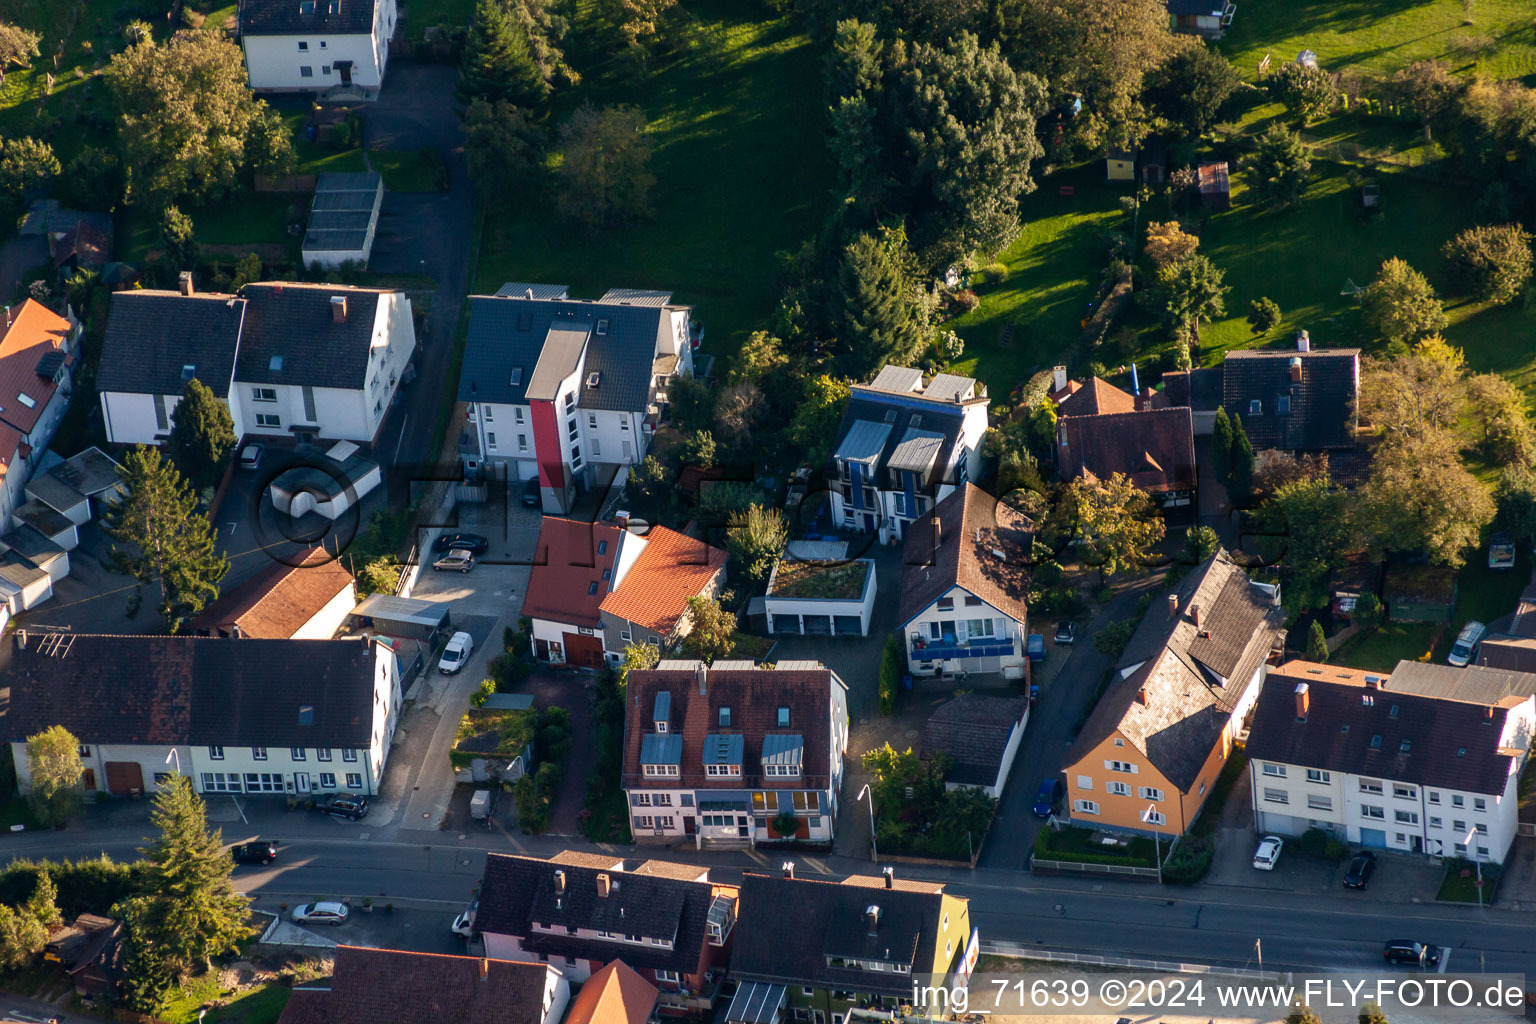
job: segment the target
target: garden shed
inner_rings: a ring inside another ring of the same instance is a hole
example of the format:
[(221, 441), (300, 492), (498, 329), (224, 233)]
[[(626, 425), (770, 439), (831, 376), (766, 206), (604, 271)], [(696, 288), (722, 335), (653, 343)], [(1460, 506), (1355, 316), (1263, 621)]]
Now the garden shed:
[(302, 247), (302, 259), (305, 266), (335, 270), (348, 263), (366, 266), (371, 253), (384, 191), (382, 176), (374, 171), (319, 174)]
[(1229, 171), (1227, 161), (1200, 164), (1198, 168), (1198, 188), (1202, 205), (1209, 211), (1218, 211), (1230, 209), (1231, 204)]

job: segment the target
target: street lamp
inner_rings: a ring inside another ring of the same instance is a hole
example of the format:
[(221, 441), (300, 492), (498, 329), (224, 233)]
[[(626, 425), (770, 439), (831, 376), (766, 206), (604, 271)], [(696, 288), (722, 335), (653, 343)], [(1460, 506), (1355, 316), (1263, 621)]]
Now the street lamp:
[(1153, 826), (1155, 846), (1155, 860), (1157, 868), (1159, 885), (1163, 884), (1162, 866), (1160, 852), (1160, 831), (1158, 827), (1160, 815), (1156, 808), (1156, 804), (1151, 802), (1142, 813), (1141, 820)]
[(172, 748), (165, 759), (165, 764), (170, 764), (174, 761), (176, 773), (179, 775), (182, 774), (179, 758), (179, 752), (176, 748)]
[(872, 862), (878, 864), (878, 854), (875, 830), (875, 822), (872, 793), (869, 785), (865, 783), (855, 800), (867, 798), (869, 809), (871, 837)]
[(1477, 875), (1476, 886), (1480, 911), (1484, 909), (1483, 896), (1483, 878), (1481, 870), (1481, 861), (1476, 852), (1476, 841), (1479, 833), (1475, 824), (1467, 834), (1464, 840), (1469, 856), (1473, 859), (1476, 866)]

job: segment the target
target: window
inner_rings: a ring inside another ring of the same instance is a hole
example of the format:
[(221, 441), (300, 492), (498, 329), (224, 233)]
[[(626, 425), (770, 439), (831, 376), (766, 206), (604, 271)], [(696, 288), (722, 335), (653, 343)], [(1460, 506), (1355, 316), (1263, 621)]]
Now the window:
[[(609, 321), (606, 319), (598, 319), (596, 326), (596, 335), (607, 335)], [(676, 980), (675, 977), (669, 980)], [(657, 977), (660, 978), (660, 972)]]
[(790, 725), (790, 708), (786, 706), (779, 706), (777, 709), (776, 723), (778, 728), (788, 728)]
[(1144, 822), (1156, 826), (1161, 826), (1165, 824), (1167, 820), (1165, 815), (1161, 812), (1149, 810), (1145, 813)]
[(294, 761), (306, 761), (306, 752), (305, 748), (299, 747), (291, 748), (291, 759)]
[(357, 789), (362, 788), (362, 776), (358, 773), (347, 773), (346, 778), (346, 784), (348, 788)]
[(299, 71), (301, 78), (308, 78), (313, 77), (313, 70), (311, 66), (300, 66)]
[(1465, 803), (1464, 797), (1460, 795), (1452, 795), (1452, 807), (1463, 807)]
[(1454, 845), (1454, 852), (1458, 855), (1465, 855), (1467, 848), (1466, 844), (1462, 842), (1456, 842)]
[(1249, 409), (1250, 415), (1258, 415), (1262, 414), (1262, 401), (1257, 399), (1250, 400)]
[(989, 637), (993, 635), (993, 619), (988, 618), (984, 619), (975, 619), (967, 620), (967, 629), (969, 637)]
[(1434, 804), (1439, 804), (1441, 801), (1440, 793), (1437, 791), (1427, 791), (1427, 798), (1429, 803)]
[(596, 429), (598, 425), (595, 413), (589, 413), (589, 429)]
[(242, 792), (241, 776), (237, 773), (212, 773), (204, 772), (202, 776), (203, 792)]
[(332, 789), (336, 788), (336, 777), (334, 773), (322, 772), (319, 777), (321, 788)]
[(267, 747), (252, 747), (252, 756), (254, 760), (262, 761), (267, 760)]
[(207, 749), (210, 760), (224, 760), (224, 748), (221, 746), (211, 746)]
[(1326, 771), (1313, 769), (1306, 769), (1306, 777), (1308, 782), (1325, 784), (1331, 781), (1330, 773)]
[(954, 606), (954, 601), (952, 597), (943, 597), (938, 600), (936, 606), (937, 610), (942, 611), (946, 611), (953, 610)]
[(297, 47), (299, 52), (307, 52), (309, 49), (309, 45), (307, 41), (297, 41)]
[(1080, 799), (1074, 801), (1073, 808), (1074, 812), (1091, 815), (1098, 815), (1100, 811), (1098, 803), (1093, 801)]
[(1473, 802), (1473, 806), (1475, 810), (1483, 811), (1487, 809), (1487, 803), (1485, 798), (1479, 797), (1474, 797)]
[(644, 816), (636, 816), (635, 821), (637, 829), (653, 829), (654, 825), (654, 820), (652, 816)]
[(497, 442), (495, 432), (487, 432), (487, 445), (489, 450), (497, 450)]
[[(678, 972), (665, 970), (657, 970), (655, 973), (656, 980), (661, 983), (669, 983), (676, 984), (679, 980)], [(600, 326), (606, 326), (606, 321), (599, 321)]]
[(250, 793), (267, 792), (281, 792), (284, 788), (283, 776), (275, 773), (245, 773), (245, 790)]
[(1362, 805), (1361, 810), (1362, 816), (1373, 819), (1384, 820), (1385, 816), (1384, 810), (1381, 806)]
[(1109, 781), (1106, 785), (1106, 791), (1112, 795), (1127, 796), (1131, 795), (1131, 787), (1126, 783), (1115, 781)]
[(253, 387), (252, 392), (253, 400), (259, 402), (277, 402), (277, 393), (275, 388)]
[(527, 438), (527, 434), (518, 434), (518, 450), (525, 453), (528, 449)]
[(355, 762), (357, 759), (357, 750), (345, 749), (343, 752), (343, 761), (348, 762)]
[(1146, 799), (1154, 801), (1162, 801), (1164, 798), (1164, 793), (1160, 788), (1150, 787), (1140, 787), (1138, 791), (1138, 796), (1142, 799)]
[(1429, 827), (1438, 829), (1443, 827), (1443, 823), (1440, 817), (1431, 816), (1428, 820)]
[(581, 458), (581, 451), (579, 446), (572, 446), (571, 464), (573, 469), (580, 469), (582, 465)]
[(793, 798), (793, 806), (796, 811), (820, 811), (819, 793), (813, 792), (796, 792)]
[(273, 414), (262, 414), (258, 413), (255, 418), (257, 426), (272, 428), (281, 428), (281, 420), (280, 416)]
[(1288, 804), (1288, 794), (1285, 790), (1265, 787), (1264, 792), (1264, 797), (1267, 802), (1279, 804)]
[(85, 744), (80, 744), (77, 750), (79, 757), (86, 758), (91, 756), (91, 749), (89, 745)]
[(1077, 775), (1077, 788), (1087, 791), (1092, 791), (1094, 788), (1092, 777), (1084, 775)]
[(1467, 832), (1467, 826), (1465, 820), (1453, 819), (1452, 827), (1453, 831), (1463, 835)]
[(1282, 778), (1286, 777), (1286, 766), (1267, 762), (1263, 764), (1263, 774), (1269, 776)]
[(522, 424), (524, 421), (523, 407), (514, 407), (514, 420), (516, 424)]
[(722, 777), (740, 777), (741, 773), (741, 766), (736, 764), (710, 764), (705, 766), (707, 776)]
[(328, 76), (332, 73), (332, 67), (329, 65), (322, 65), (321, 71), (323, 75)]
[(647, 807), (651, 806), (652, 802), (651, 794), (647, 793), (639, 793), (634, 796), (633, 802), (635, 806)]
[(169, 422), (166, 411), (163, 396), (155, 396), (154, 405), (158, 430), (167, 430), (169, 427)]
[(1394, 813), (1394, 819), (1397, 823), (1418, 825), (1419, 820), (1419, 816), (1417, 812), (1397, 810)]
[(646, 776), (655, 777), (669, 777), (676, 778), (679, 774), (679, 766), (672, 765), (647, 764), (643, 766), (643, 772)]
[(328, 762), (332, 760), (331, 748), (322, 747), (317, 749), (317, 760), (324, 762)]
[(600, 444), (600, 440), (594, 437), (591, 441), (592, 456), (595, 459), (601, 458)]
[(579, 435), (578, 422), (573, 416), (568, 422), (568, 440), (573, 442), (577, 440)]
[(655, 795), (654, 804), (657, 806), (672, 806), (672, 794), (668, 793), (660, 793)]
[(319, 43), (319, 48), (323, 50), (328, 48), (328, 42), (322, 39)]
[(1136, 773), (1137, 767), (1133, 764), (1116, 760), (1106, 760), (1105, 765), (1106, 769), (1117, 772), (1132, 774)]
[(1480, 844), (1477, 848), (1478, 857), (1487, 857), (1489, 853), (1489, 848)]
[(728, 706), (720, 706), (718, 710), (718, 723), (721, 728), (728, 728), (731, 724), (731, 708)]
[(1287, 415), (1290, 411), (1290, 396), (1286, 395), (1280, 395), (1277, 401), (1277, 413), (1281, 415)]
[(1364, 793), (1379, 794), (1383, 793), (1382, 783), (1374, 780), (1361, 779), (1359, 782), (1359, 790)]
[(1328, 811), (1332, 811), (1332, 801), (1330, 797), (1314, 794), (1309, 794), (1307, 798), (1307, 808)]
[(1394, 784), (1393, 789), (1393, 794), (1395, 798), (1404, 799), (1417, 799), (1417, 787)]
[(1487, 824), (1483, 823), (1476, 823), (1474, 827), (1477, 833), (1481, 835), (1487, 835), (1489, 831)]

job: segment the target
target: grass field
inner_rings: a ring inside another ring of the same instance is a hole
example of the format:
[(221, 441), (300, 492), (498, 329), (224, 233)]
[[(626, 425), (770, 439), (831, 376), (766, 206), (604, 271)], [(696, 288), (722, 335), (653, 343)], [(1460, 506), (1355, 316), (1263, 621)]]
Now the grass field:
[[(821, 128), (823, 100), (818, 58), (807, 39), (785, 19), (766, 20), (761, 7), (720, 0), (702, 0), (688, 7), (694, 19), (685, 53), (662, 61), (639, 83), (621, 74), (608, 60), (571, 51), (585, 81), (562, 98), (557, 117), (586, 99), (598, 105), (632, 103), (646, 111), (654, 150), (650, 166), (657, 183), (652, 195), (653, 217), (638, 224), (587, 236), (560, 219), (540, 197), (491, 204), (475, 290), (493, 291), (508, 279), (568, 283), (574, 295), (595, 297), (611, 286), (672, 290), (679, 302), (692, 304), (707, 333), (706, 349), (725, 357), (768, 316), (777, 297), (776, 251), (793, 249), (816, 232), (829, 202), (832, 179)], [(579, 5), (574, 33), (597, 33), (595, 4)]]
[(415, 41), (423, 40), (426, 29), (440, 25), (456, 28), (465, 27), (471, 19), (475, 5), (473, 0), (405, 0), (400, 4), (401, 30), (406, 38)]
[[(1385, 76), (1419, 59), (1441, 59), (1457, 69), (1501, 79), (1522, 78), (1529, 84), (1536, 83), (1536, 30), (1529, 0), (1418, 0), (1287, 0), (1275, 2), (1241, 5), (1226, 38), (1217, 45), (1247, 79), (1256, 78), (1258, 62), (1268, 53), (1273, 61), (1292, 60), (1301, 50), (1311, 48), (1328, 71), (1356, 70)], [(1466, 24), (1466, 10), (1471, 9), (1471, 24)]]
[[(176, 990), (159, 1016), (167, 1024), (191, 1024), (201, 1021), (205, 1024), (275, 1024), (292, 993), (292, 987), (277, 982), (229, 992), (220, 988), (218, 973), (208, 973), (191, 980)], [(199, 1016), (200, 1008), (216, 1000), (224, 1004), (208, 1011), (205, 1018)]]

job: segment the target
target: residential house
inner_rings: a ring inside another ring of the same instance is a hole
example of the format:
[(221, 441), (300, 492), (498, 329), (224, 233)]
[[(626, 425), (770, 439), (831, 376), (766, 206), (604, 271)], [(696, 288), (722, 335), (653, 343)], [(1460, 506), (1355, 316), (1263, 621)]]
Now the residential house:
[(659, 990), (621, 960), (614, 960), (598, 970), (582, 985), (571, 1005), (565, 1024), (648, 1024), (659, 1006)]
[(519, 614), (530, 619), (534, 657), (555, 664), (567, 664), (594, 669), (603, 668), (605, 661), (600, 605), (612, 588), (615, 562), (625, 530), (610, 522), (593, 523), (547, 516), (542, 519), (529, 579)]
[(1485, 667), (1536, 673), (1536, 585), (1530, 585), (1521, 593), (1515, 610), (1506, 623), (1502, 618), (1490, 624), (1490, 633), (1478, 646), (1475, 657), (1476, 664)]
[(199, 793), (293, 796), (328, 793), (377, 794), (402, 704), (395, 657), (388, 647), (369, 638), (340, 640), (236, 639), (153, 635), (116, 636), (21, 630), (0, 648), (5, 662), (0, 669), (12, 695), (6, 723), (23, 795), (31, 789), (25, 738), (57, 724), (69, 729), (80, 741), (85, 790), (122, 795), (153, 792), (172, 769), (189, 775)]
[(1172, 32), (1195, 35), (1208, 39), (1221, 39), (1236, 13), (1236, 4), (1225, 0), (1166, 0)]
[(570, 984), (559, 972), (544, 965), (480, 957), (411, 952), (340, 945), (335, 950), (331, 978), (296, 985), (278, 1020), (280, 1024), (435, 1024), (451, 1021), (473, 1021), (477, 1024), (559, 1024), (570, 1002)]
[(1389, 674), (1293, 660), (1271, 671), (1255, 710), (1247, 746), (1256, 828), (1294, 836), (1316, 827), (1344, 842), (1380, 849), (1498, 863), (1504, 860), (1519, 827), (1519, 777), (1527, 761), (1536, 720), (1536, 675), (1474, 666), (1460, 667), (1403, 661)]
[(941, 755), (949, 759), (951, 766), (945, 777), (946, 789), (981, 788), (994, 798), (1000, 798), (1029, 718), (1030, 704), (1027, 697), (997, 696), (967, 693), (946, 702), (938, 707), (929, 718), (922, 732), (921, 755), (925, 760)]
[(123, 963), (123, 927), (121, 921), (83, 912), (73, 922), (50, 932), (44, 950), (44, 963), (58, 965), (70, 978), (77, 995), (88, 998), (95, 997), (116, 998), (125, 973)]
[(199, 635), (259, 639), (330, 639), (336, 635), (357, 603), (355, 581), (340, 560), (321, 547), (315, 547), (284, 561), (276, 561), (222, 595), (191, 621), (191, 630)]
[(1055, 455), (1059, 475), (1066, 481), (1080, 478), (1107, 480), (1116, 474), (1123, 475), (1165, 509), (1196, 506), (1198, 485), (1192, 414), (1188, 406), (1167, 406), (1158, 392), (1129, 394), (1095, 377), (1076, 390), (1066, 393), (1058, 403)]
[(238, 23), (251, 88), (256, 91), (290, 91), (321, 92), (334, 88), (353, 90), (366, 99), (376, 99), (383, 82), (397, 19), (397, 0), (239, 0)]
[(0, 331), (0, 533), (9, 528), (14, 513), (25, 501), (24, 488), (39, 467), (68, 406), (73, 389), (70, 373), (79, 337), (79, 322), (61, 317), (29, 297), (18, 307), (6, 307)]
[(491, 853), (487, 857), (474, 927), (487, 956), (509, 960), (538, 961), (560, 971), (572, 982), (584, 982), (618, 959), (660, 990), (660, 1013), (671, 1016), (708, 1011), (720, 986), (738, 914), (737, 887), (656, 874), (623, 871), (621, 862), (605, 866)]
[(670, 293), (615, 289), (596, 300), (569, 300), (565, 286), (508, 283), (494, 296), (471, 296), (469, 328), (457, 399), (467, 404), (468, 427), (460, 453), (471, 476), (488, 468), (497, 478), (539, 479), (546, 513), (567, 515), (577, 495), (607, 483), (643, 459), (668, 405), (669, 386), (677, 377), (691, 375), (696, 334), (689, 307), (672, 304)]
[(119, 473), (119, 465), (94, 445), (34, 476), (25, 489), (27, 504), (38, 503), (63, 516), (76, 526), (88, 523), (100, 513), (102, 504), (115, 504), (126, 492)]
[[(715, 597), (726, 580), (727, 551), (658, 524), (642, 536), (624, 529), (620, 536), (612, 584), (599, 606), (605, 652), (611, 665), (620, 664), (626, 648), (634, 643), (649, 643), (668, 651), (692, 629), (687, 603), (693, 597)], [(627, 527), (627, 516), (620, 515), (619, 525)]]
[(789, 662), (760, 666), (748, 661), (719, 661), (708, 667), (698, 661), (662, 660), (654, 670), (628, 673), (622, 785), (630, 801), (632, 830), (637, 842), (672, 842), (690, 836), (700, 848), (705, 843), (748, 845), (789, 836), (782, 818), (795, 817), (794, 838), (829, 844), (833, 839), (849, 731), (846, 684), (830, 669), (816, 662)]
[(1028, 678), (1026, 601), (1034, 527), (1024, 516), (968, 482), (939, 502), (923, 527), (907, 532), (898, 620), (905, 644), (908, 667), (913, 674), (1001, 673), (1008, 678)]
[(892, 544), (905, 540), (909, 527), (980, 471), (979, 444), (988, 427), (986, 388), (974, 379), (943, 373), (926, 380), (919, 369), (886, 365), (869, 384), (855, 384), (833, 445), (834, 478), (830, 494), (833, 525), (863, 533), (877, 533), (881, 542)]
[(1185, 832), (1197, 817), (1257, 699), (1270, 662), (1283, 649), (1285, 616), (1277, 586), (1253, 582), (1224, 549), (1219, 549), (1145, 614), (1115, 666), (1115, 675), (1069, 751), (1065, 770), (1070, 819), (1080, 825), (1168, 835)]
[[(742, 876), (739, 932), (731, 959), (731, 975), (740, 984), (728, 1020), (769, 1024), (790, 1020), (829, 1024), (852, 1006), (873, 1006), (887, 1011), (912, 1002), (913, 985), (962, 985), (967, 946), (978, 938), (970, 923), (968, 899), (944, 892), (941, 884), (900, 885), (890, 873), (879, 879), (849, 879), (839, 882), (795, 878), (790, 864), (782, 876), (748, 872)], [(786, 912), (793, 915), (794, 927), (785, 927)]]
[(117, 444), (158, 444), (169, 436), (172, 415), (190, 379), (197, 378), (229, 405), (237, 437), (290, 437), (302, 442), (329, 439), (373, 443), (416, 347), (410, 300), (399, 290), (294, 283), (248, 284), (236, 295), (195, 292), (190, 274), (183, 272), (177, 292), (138, 290), (113, 293), (98, 379), (108, 439)]

